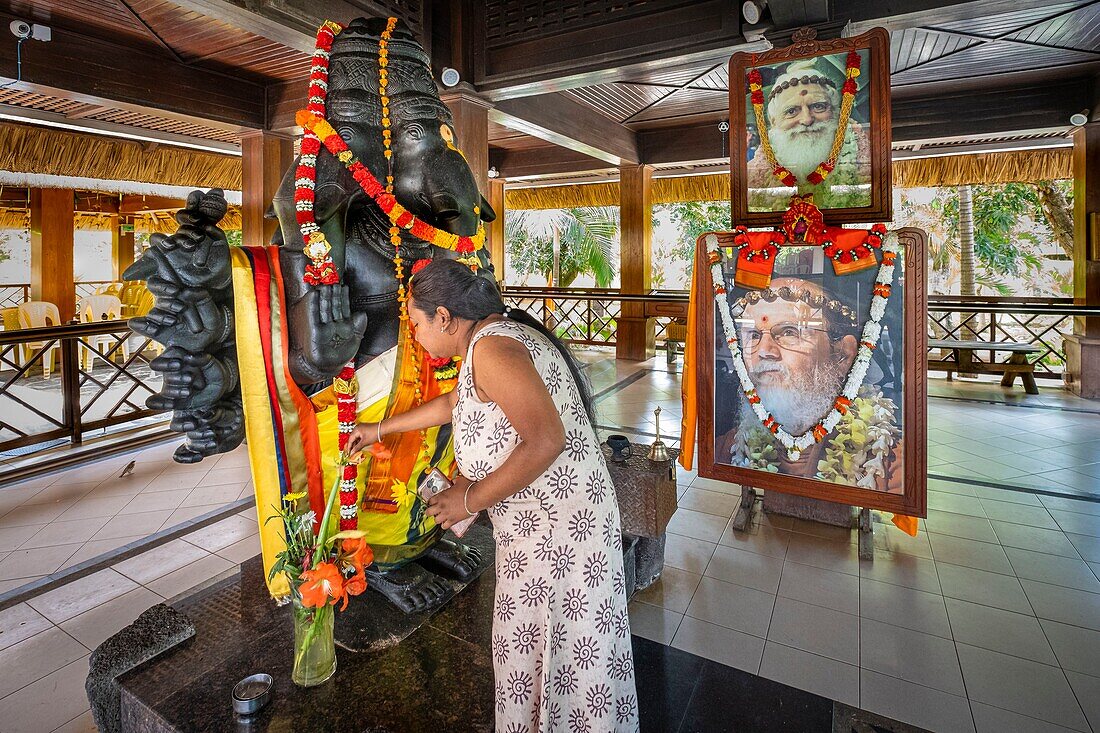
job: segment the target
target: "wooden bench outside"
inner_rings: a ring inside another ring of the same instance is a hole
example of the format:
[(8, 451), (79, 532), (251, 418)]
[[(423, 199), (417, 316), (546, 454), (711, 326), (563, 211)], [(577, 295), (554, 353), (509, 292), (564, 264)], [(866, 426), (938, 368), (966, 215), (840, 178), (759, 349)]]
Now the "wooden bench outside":
[[(929, 370), (945, 370), (950, 381), (953, 372), (962, 373), (986, 373), (1003, 374), (1001, 386), (1012, 387), (1016, 376), (1020, 376), (1027, 394), (1039, 394), (1034, 377), (1034, 365), (1027, 356), (1040, 352), (1039, 348), (1031, 345), (1012, 342), (991, 342), (975, 340), (940, 339), (928, 339), (928, 347), (953, 351), (954, 360), (936, 359), (928, 359)], [(1008, 352), (1010, 356), (1006, 362), (979, 362), (974, 360), (974, 351)]]

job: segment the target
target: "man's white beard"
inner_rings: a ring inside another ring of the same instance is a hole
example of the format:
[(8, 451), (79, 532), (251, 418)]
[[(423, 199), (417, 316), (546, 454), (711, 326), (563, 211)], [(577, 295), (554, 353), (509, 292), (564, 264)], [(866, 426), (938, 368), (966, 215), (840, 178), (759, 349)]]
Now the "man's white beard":
[(798, 125), (790, 130), (769, 129), (771, 143), (777, 162), (785, 167), (803, 181), (821, 163), (827, 160), (837, 131), (838, 120), (834, 119), (816, 122), (809, 126)]
[[(779, 362), (760, 362), (750, 372), (763, 407), (778, 420), (787, 431), (793, 435), (804, 433), (822, 420), (832, 407), (841, 388), (845, 375), (835, 360), (815, 365), (809, 372), (791, 373), (786, 364)], [(784, 379), (760, 378), (766, 372), (776, 372)]]

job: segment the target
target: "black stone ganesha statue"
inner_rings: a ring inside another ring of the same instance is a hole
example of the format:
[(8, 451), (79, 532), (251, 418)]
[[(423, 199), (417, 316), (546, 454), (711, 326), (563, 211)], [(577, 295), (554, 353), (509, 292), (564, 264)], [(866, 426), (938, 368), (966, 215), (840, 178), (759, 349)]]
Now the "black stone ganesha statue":
[[(330, 247), (339, 282), (312, 286), (303, 280), (308, 264), (296, 193), (299, 158), (287, 173), (268, 211), (280, 221), (271, 280), (280, 289), (270, 301), (282, 310), (271, 323), (285, 323), (286, 375), (305, 396), (324, 392), (347, 362), (355, 363), (362, 393), (373, 365), (400, 357), (403, 327), (398, 296), (415, 261), (459, 254), (399, 229), (399, 245), (391, 239), (394, 224), (339, 159), (323, 147), (316, 157), (313, 214)], [(245, 335), (236, 333), (243, 312), (268, 297), (253, 280), (240, 276), (248, 259), (233, 251), (218, 224), (227, 209), (222, 191), (193, 192), (176, 218), (180, 228), (172, 236), (152, 235), (150, 249), (124, 273), (126, 280), (146, 280), (157, 304), (147, 316), (130, 320), (132, 329), (166, 346), (150, 366), (164, 375), (160, 393), (148, 399), (151, 407), (173, 411), (172, 429), (187, 434), (174, 459), (188, 464), (238, 447), (248, 431), (254, 479), (258, 476), (247, 399), (242, 400), (242, 382), (249, 371), (280, 357), (273, 345), (269, 354), (243, 349)], [(386, 19), (357, 19), (335, 36), (330, 52), (325, 119), (379, 182), (392, 175), (392, 192), (398, 203), (420, 220), (444, 232), (471, 237), (495, 217), (455, 141), (452, 115), (440, 99), (424, 50), (400, 21), (386, 42), (388, 63), (380, 67), (378, 55)], [(368, 576), (369, 584), (407, 612), (437, 606), (449, 587), (435, 572), (461, 579), (470, 577), (479, 561), (476, 551), (445, 539), (414, 501), (406, 501), (385, 491), (370, 499), (384, 509), (377, 513), (365, 496), (359, 508), (360, 524), (381, 560)], [(452, 462), (447, 428), (425, 443), (433, 464)], [(414, 487), (425, 466), (418, 460), (411, 475), (392, 475), (393, 487)], [(493, 277), (484, 246), (473, 253), (487, 277)], [(383, 131), (388, 129), (392, 154), (387, 158)], [(371, 487), (386, 480), (373, 473)], [(408, 265), (395, 269), (395, 255)], [(388, 86), (379, 86), (380, 76), (388, 76)]]

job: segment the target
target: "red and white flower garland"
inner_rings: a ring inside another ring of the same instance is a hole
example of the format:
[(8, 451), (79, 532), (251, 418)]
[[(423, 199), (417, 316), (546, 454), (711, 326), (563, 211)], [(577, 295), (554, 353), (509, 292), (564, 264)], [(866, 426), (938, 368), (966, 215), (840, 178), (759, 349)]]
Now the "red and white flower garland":
[(739, 343), (735, 321), (725, 298), (726, 291), (722, 263), (723, 255), (717, 235), (711, 234), (704, 238), (711, 270), (716, 312), (720, 317), (723, 331), (741, 387), (758, 419), (787, 451), (790, 460), (798, 460), (802, 451), (819, 442), (834, 430), (856, 396), (866, 377), (872, 356), (881, 335), (881, 320), (885, 314), (891, 292), (896, 258), (899, 246), (896, 234), (886, 234), (882, 241), (883, 259), (876, 278), (868, 319), (865, 324), (856, 357), (850, 369), (845, 382), (830, 411), (809, 430), (797, 436), (790, 434), (762, 403), (747, 369)]
[[(351, 435), (357, 423), (357, 401), (358, 385), (353, 360), (347, 363), (333, 382), (333, 388), (336, 398), (338, 422), (338, 446), (342, 456), (345, 452)], [(358, 493), (356, 482), (358, 471), (357, 464), (348, 462), (337, 468), (343, 471), (339, 489), (340, 521), (339, 525), (340, 531), (358, 529)]]

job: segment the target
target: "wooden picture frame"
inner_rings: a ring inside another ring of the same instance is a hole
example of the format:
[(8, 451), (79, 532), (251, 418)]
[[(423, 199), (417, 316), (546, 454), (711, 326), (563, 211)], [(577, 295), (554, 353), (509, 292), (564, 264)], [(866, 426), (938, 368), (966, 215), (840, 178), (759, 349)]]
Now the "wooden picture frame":
[[(714, 289), (705, 239), (710, 233), (701, 235), (697, 241), (695, 262), (700, 284), (696, 323), (692, 326), (697, 329), (698, 470), (700, 476), (748, 486), (845, 504), (921, 517), (926, 516), (926, 436), (927, 360), (926, 235), (921, 229), (904, 228), (897, 231), (901, 251), (897, 259), (894, 282), (903, 281), (902, 314), (902, 408), (901, 435), (903, 482), (902, 491), (897, 493), (731, 465), (716, 460), (716, 346)], [(723, 395), (728, 395), (732, 384), (722, 383)], [(860, 329), (866, 317), (865, 312), (858, 320)]]
[[(853, 38), (816, 41), (808, 28), (796, 33), (792, 45), (759, 54), (735, 53), (729, 61), (731, 181), (731, 210), (733, 224), (755, 227), (779, 225), (792, 193), (815, 193), (815, 201), (828, 225), (892, 220), (892, 197), (889, 33), (883, 28), (877, 28)], [(805, 76), (798, 87), (797, 73), (788, 70), (792, 62), (817, 65), (832, 86), (831, 115), (834, 131), (841, 115), (837, 105), (845, 74), (845, 57), (854, 50), (862, 57), (856, 95), (837, 168), (816, 186), (806, 180), (816, 161), (828, 158), (819, 151), (830, 147), (836, 133), (815, 134), (815, 142), (794, 132), (814, 123), (809, 115), (801, 122), (794, 117), (797, 106), (783, 107), (785, 101), (799, 94), (827, 89)], [(796, 187), (787, 186), (776, 177), (765, 153), (748, 90), (747, 74), (754, 68), (762, 73), (765, 125), (771, 132), (769, 138), (775, 160), (798, 172)], [(794, 86), (784, 87), (792, 73), (796, 78)], [(772, 82), (781, 81), (778, 90)]]

